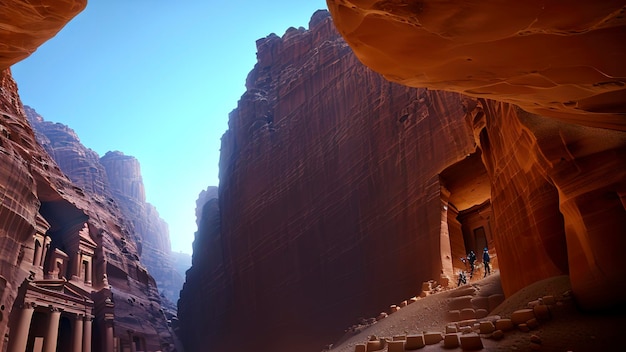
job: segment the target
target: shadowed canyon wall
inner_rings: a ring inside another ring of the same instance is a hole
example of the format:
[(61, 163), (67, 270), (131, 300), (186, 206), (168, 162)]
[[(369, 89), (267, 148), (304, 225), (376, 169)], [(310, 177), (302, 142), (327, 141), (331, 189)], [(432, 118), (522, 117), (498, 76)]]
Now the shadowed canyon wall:
[[(391, 80), (415, 87), (425, 87), (455, 91), (479, 98), (467, 111), (491, 184), (495, 239), (505, 293), (510, 294), (535, 281), (568, 270), (574, 293), (579, 303), (590, 310), (625, 305), (624, 280), (620, 279), (620, 260), (626, 244), (626, 159), (626, 77), (625, 66), (626, 8), (622, 1), (584, 2), (566, 3), (558, 1), (503, 2), (499, 1), (456, 1), (440, 2), (328, 0), (328, 5), (339, 30), (361, 61)], [(555, 119), (571, 123), (557, 123)]]
[[(452, 274), (467, 250), (488, 246), (501, 270), (502, 283), (507, 295), (543, 278), (570, 273), (575, 297), (583, 307), (597, 309), (623, 304), (624, 283), (619, 278), (619, 254), (625, 245), (626, 135), (622, 132), (621, 79), (611, 78), (605, 85), (566, 59), (549, 74), (575, 75), (549, 89), (535, 85), (546, 71), (496, 85), (457, 76), (461, 83), (446, 78), (437, 84), (416, 80), (420, 84), (467, 93), (463, 95), (395, 85), (362, 66), (322, 12), (315, 13), (307, 30), (291, 28), (281, 37), (271, 35), (257, 41), (258, 61), (247, 80), (247, 90), (230, 116), (229, 127), (222, 140), (219, 198), (206, 203), (194, 246), (194, 259), (179, 303), (182, 337), (190, 352), (208, 348), (231, 352), (254, 346), (258, 349), (315, 351), (335, 338), (360, 316), (378, 313), (390, 304), (418, 293), (422, 281)], [(421, 62), (424, 70), (435, 64), (431, 79), (464, 71), (453, 64), (428, 41), (417, 42), (419, 50), (405, 43), (405, 28), (414, 18), (403, 19), (399, 14), (413, 15), (413, 7), (373, 1), (329, 1), (329, 7), (359, 59), (400, 83), (414, 82), (392, 71)], [(590, 47), (604, 51), (589, 54), (587, 59), (599, 58), (599, 65), (590, 65), (592, 72), (617, 67), (612, 60), (623, 54), (622, 49), (607, 59), (610, 44), (621, 31), (618, 6), (605, 14), (609, 22), (596, 21), (599, 31), (618, 24), (611, 37)], [(580, 17), (554, 19), (560, 26), (589, 24), (584, 11), (576, 11)], [(477, 71), (491, 67), (484, 75), (501, 75), (511, 69), (479, 60)], [(545, 47), (546, 36), (534, 28), (526, 39), (536, 38)], [(474, 48), (471, 62), (491, 55)], [(489, 94), (475, 93), (469, 87), (489, 87)], [(397, 57), (383, 50), (388, 47), (407, 55)], [(448, 18), (438, 11), (447, 24), (463, 13)], [(580, 52), (580, 42), (572, 47), (570, 53)], [(598, 111), (585, 108), (592, 100)], [(588, 16), (600, 16), (598, 11), (590, 9)], [(525, 41), (531, 53), (537, 48)]]
[[(376, 315), (390, 304), (420, 293), (422, 281), (454, 273), (451, 249), (451, 238), (464, 236), (459, 231), (447, 229), (447, 210), (456, 207), (448, 199), (458, 199), (460, 212), (487, 202), (490, 192), (471, 192), (470, 181), (454, 176), (443, 182), (438, 175), (449, 166), (465, 160), (476, 151), (472, 131), (466, 123), (462, 97), (458, 94), (410, 88), (389, 82), (360, 64), (335, 30), (327, 11), (318, 11), (312, 18), (308, 30), (289, 28), (281, 38), (273, 34), (257, 41), (258, 61), (247, 80), (247, 90), (230, 116), (229, 129), (222, 138), (219, 198), (206, 203), (194, 246), (193, 262), (178, 304), (182, 338), (188, 351), (240, 351), (253, 346), (262, 351), (317, 351), (326, 343), (334, 341), (363, 314)], [(455, 192), (447, 190), (444, 183), (450, 183)]]

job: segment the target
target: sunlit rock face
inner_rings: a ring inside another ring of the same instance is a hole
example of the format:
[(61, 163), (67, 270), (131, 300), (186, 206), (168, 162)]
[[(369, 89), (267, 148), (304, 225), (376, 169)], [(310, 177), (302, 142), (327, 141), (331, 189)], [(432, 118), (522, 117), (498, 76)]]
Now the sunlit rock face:
[[(68, 350), (71, 341), (68, 337), (76, 333), (74, 320), (83, 319), (86, 332), (89, 320), (93, 351), (107, 351), (115, 344), (128, 346), (138, 343), (145, 349), (160, 350), (173, 346), (173, 340), (161, 308), (159, 295), (154, 279), (139, 260), (139, 252), (132, 223), (124, 216), (116, 201), (107, 196), (94, 191), (98, 188), (107, 194), (105, 181), (94, 179), (101, 176), (102, 169), (95, 167), (91, 176), (86, 170), (96, 165), (97, 159), (76, 140), (74, 132), (63, 126), (52, 126), (50, 137), (60, 138), (56, 143), (47, 138), (47, 148), (53, 152), (58, 147), (56, 156), (61, 158), (78, 182), (85, 182), (87, 190), (77, 186), (66, 176), (36, 139), (24, 111), (8, 69), (1, 73), (0, 126), (0, 170), (0, 240), (2, 253), (0, 263), (0, 297), (3, 308), (0, 332), (9, 337), (0, 341), (0, 347), (15, 348), (21, 332), (32, 342), (37, 329), (44, 324), (50, 311), (41, 301), (46, 301), (61, 312), (57, 350)], [(53, 298), (68, 292), (63, 289), (50, 297), (42, 296), (38, 288), (61, 284), (72, 291), (60, 300)], [(34, 308), (29, 330), (20, 331), (24, 307)], [(84, 306), (79, 312), (73, 311), (77, 295)]]
[(70, 20), (86, 7), (87, 0), (46, 0), (40, 1), (15, 0), (11, 1), (3, 1), (0, 13), (0, 56), (0, 69), (6, 68), (30, 55), (43, 43), (54, 36)]
[(169, 301), (173, 308), (184, 280), (178, 271), (174, 269), (168, 225), (160, 216), (156, 208), (151, 204), (146, 202), (145, 190), (139, 161), (134, 157), (115, 150), (115, 152), (108, 152), (100, 159), (100, 163), (104, 166), (113, 195), (120, 205), (127, 217), (132, 220), (139, 245), (140, 256), (142, 261), (147, 267), (156, 280), (160, 291)]
[(565, 3), (553, 1), (508, 2), (492, 1), (469, 2), (463, 1), (410, 2), (328, 0), (328, 4), (335, 23), (360, 60), (389, 79), (406, 85), (456, 91), (478, 98), (467, 102), (467, 120), (473, 130), (491, 186), (491, 200), (493, 207), (493, 231), (505, 292), (510, 294), (539, 279), (563, 272), (569, 272), (575, 296), (584, 308), (597, 309), (626, 304), (619, 265), (626, 240), (621, 234), (626, 233), (626, 137), (625, 132), (626, 92), (624, 87), (626, 47), (622, 42), (626, 35), (623, 2), (614, 1)]
[(96, 152), (85, 147), (72, 129), (62, 124), (46, 121), (31, 107), (25, 106), (25, 111), (34, 130), (38, 141), (75, 185), (80, 187), (85, 192), (112, 199), (119, 205), (125, 216), (132, 224), (132, 241), (136, 243), (141, 261), (155, 278), (160, 292), (169, 300), (169, 306), (175, 315), (175, 303), (184, 280), (182, 275), (174, 269), (168, 227), (154, 206), (146, 202), (143, 182), (139, 160), (118, 151), (106, 153), (101, 159)]
[[(486, 174), (475, 153), (474, 135), (465, 120), (462, 98), (459, 94), (410, 88), (389, 82), (360, 63), (334, 28), (326, 10), (313, 15), (308, 30), (289, 28), (283, 36), (271, 35), (257, 41), (257, 64), (247, 78), (247, 89), (229, 119), (229, 129), (222, 138), (219, 197), (205, 202), (194, 246), (193, 263), (179, 301), (180, 332), (187, 351), (241, 351), (245, 350), (284, 351), (317, 351), (337, 339), (361, 317), (375, 316), (391, 305), (420, 293), (423, 280), (439, 279), (442, 273), (452, 275), (465, 248), (460, 226), (449, 229), (445, 220), (454, 207), (447, 198), (458, 200), (461, 212), (489, 201), (489, 192), (473, 192), (472, 181), (452, 175), (441, 181), (440, 172), (473, 154), (479, 165), (474, 175)], [(460, 248), (452, 255), (452, 239)], [(455, 194), (445, 188), (449, 182)]]
[(67, 126), (59, 123), (54, 123), (47, 121), (32, 108), (28, 106), (24, 106), (24, 110), (35, 133), (37, 140), (54, 160), (64, 173), (71, 179), (73, 183), (80, 187), (85, 191), (106, 197), (110, 197), (111, 193), (108, 186), (106, 172), (104, 168), (100, 163), (98, 154), (94, 151), (86, 147), (81, 143), (79, 138), (73, 130)]
[(626, 49), (623, 43), (626, 33), (626, 8), (622, 0), (565, 2), (559, 1), (416, 1), (328, 0), (327, 4), (339, 30), (361, 61), (390, 80), (410, 86), (454, 91), (477, 97), (494, 99), (515, 104), (530, 112), (590, 126), (626, 130), (626, 86)]

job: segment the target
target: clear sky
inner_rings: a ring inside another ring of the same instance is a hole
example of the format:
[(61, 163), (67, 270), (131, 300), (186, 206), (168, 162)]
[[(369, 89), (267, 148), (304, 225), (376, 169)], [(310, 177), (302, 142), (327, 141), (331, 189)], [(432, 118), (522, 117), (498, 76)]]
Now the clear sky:
[(218, 185), (218, 171), (220, 139), (227, 126), (228, 116), (245, 90), (245, 78), (256, 62), (256, 40), (272, 33), (282, 36), (290, 26), (307, 28), (311, 15), (318, 9), (326, 9), (325, 0), (285, 1), (215, 0), (90, 0), (86, 9), (69, 23), (58, 35), (47, 42), (28, 58), (12, 67), (22, 101), (33, 108), (48, 121), (63, 123), (75, 130), (84, 145), (102, 156), (108, 151), (117, 150), (136, 157), (140, 162), (148, 201), (156, 206), (161, 216), (169, 225), (173, 251), (191, 253), (193, 235), (197, 228), (195, 222), (195, 202), (199, 193), (208, 187)]

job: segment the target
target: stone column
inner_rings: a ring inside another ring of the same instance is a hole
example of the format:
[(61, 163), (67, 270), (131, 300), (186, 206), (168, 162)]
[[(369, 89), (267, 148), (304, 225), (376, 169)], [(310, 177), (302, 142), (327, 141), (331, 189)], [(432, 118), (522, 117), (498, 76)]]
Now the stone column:
[(25, 304), (21, 309), (17, 323), (10, 333), (10, 341), (8, 351), (11, 352), (25, 352), (28, 340), (29, 331), (32, 318), (34, 311), (34, 307), (30, 304)]
[(114, 352), (114, 338), (113, 321), (111, 320), (105, 320), (105, 351), (103, 352)]
[(83, 341), (82, 345), (83, 347), (82, 352), (91, 352), (92, 328), (92, 317), (90, 316), (86, 316), (84, 321), (83, 332)]
[(51, 241), (49, 236), (44, 236), (43, 248), (40, 262), (40, 266), (42, 267), (46, 264), (45, 263), (46, 256), (50, 246), (50, 241)]
[[(41, 253), (43, 250), (43, 244), (40, 243), (38, 239), (35, 239), (34, 253), (33, 256), (33, 266), (38, 267), (40, 266), (41, 262)], [(39, 243), (39, 245), (39, 246), (36, 245)]]
[(82, 352), (83, 348), (82, 349), (83, 337), (83, 315), (77, 313), (74, 325), (73, 334), (73, 344), (72, 351), (75, 352)]
[[(81, 272), (82, 258), (81, 252), (80, 250), (76, 252), (75, 261), (76, 261), (75, 264), (74, 273), (69, 277), (72, 277), (72, 275), (78, 277), (80, 277)], [(84, 277), (83, 280), (85, 279)]]
[(44, 339), (44, 348), (43, 352), (56, 352), (57, 342), (58, 336), (59, 324), (61, 312), (56, 308), (52, 308), (49, 316), (49, 320), (46, 332)]
[(92, 282), (92, 262), (91, 260), (87, 260), (86, 263), (87, 263), (86, 267), (85, 278), (85, 282), (89, 284), (93, 283)]
[(130, 343), (131, 352), (136, 352), (136, 346), (133, 339), (133, 332), (132, 330), (128, 330), (128, 332)]

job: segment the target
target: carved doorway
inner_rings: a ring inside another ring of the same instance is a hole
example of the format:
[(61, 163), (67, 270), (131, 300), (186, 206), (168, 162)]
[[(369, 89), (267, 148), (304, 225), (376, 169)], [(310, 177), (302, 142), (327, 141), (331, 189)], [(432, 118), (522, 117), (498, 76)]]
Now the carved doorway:
[(470, 154), (465, 158), (443, 170), (440, 174), (442, 201), (446, 205), (448, 230), (450, 242), (452, 265), (455, 272), (468, 269), (460, 258), (466, 257), (469, 251), (473, 250), (480, 259), (484, 247), (488, 247), (493, 252), (493, 243), (490, 226), (491, 208), (490, 200), (491, 196), (491, 184), (482, 160), (480, 149), (474, 153)]
[(57, 351), (72, 351), (72, 324), (69, 318), (62, 315), (60, 319), (57, 346)]

